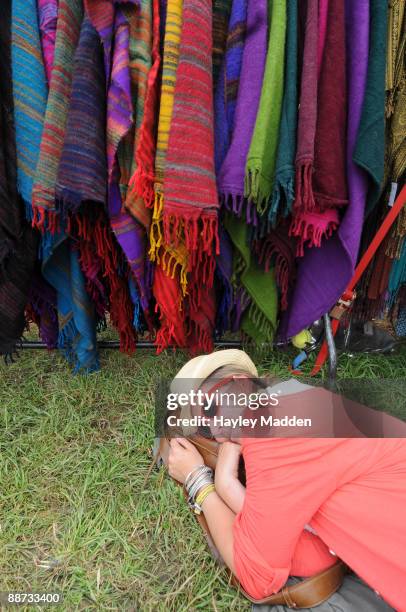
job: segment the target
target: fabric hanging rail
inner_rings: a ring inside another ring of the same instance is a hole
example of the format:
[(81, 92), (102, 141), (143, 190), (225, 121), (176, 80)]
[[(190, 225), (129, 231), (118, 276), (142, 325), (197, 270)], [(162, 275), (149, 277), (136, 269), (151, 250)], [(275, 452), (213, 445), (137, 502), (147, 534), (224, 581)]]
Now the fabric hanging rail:
[[(109, 323), (117, 330), (120, 350), (129, 353), (151, 341), (159, 353), (170, 346), (187, 347), (192, 354), (209, 351), (226, 332), (237, 332), (259, 345), (287, 342), (330, 310), (349, 283), (357, 263), (404, 184), (406, 163), (405, 126), (405, 3), (376, 0), (78, 0), (4, 0), (0, 14), (0, 355), (12, 355), (29, 323), (38, 325), (40, 341), (49, 348), (59, 348), (77, 371), (90, 372), (99, 369), (97, 332)], [(392, 320), (399, 335), (406, 335), (406, 211), (402, 211), (361, 280), (353, 316), (362, 320), (383, 315)]]

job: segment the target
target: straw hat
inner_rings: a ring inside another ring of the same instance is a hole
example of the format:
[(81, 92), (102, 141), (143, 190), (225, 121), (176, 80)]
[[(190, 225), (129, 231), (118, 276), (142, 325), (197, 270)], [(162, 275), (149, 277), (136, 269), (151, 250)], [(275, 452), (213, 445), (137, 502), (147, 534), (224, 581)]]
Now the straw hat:
[(249, 375), (253, 377), (258, 377), (257, 368), (249, 356), (244, 351), (236, 349), (227, 349), (213, 352), (213, 353), (196, 357), (187, 362), (176, 375), (174, 381), (178, 379), (197, 379), (203, 381), (221, 367), (226, 366), (235, 366), (239, 370), (246, 370)]
[[(213, 352), (214, 353), (199, 356), (192, 359), (185, 364), (177, 374), (170, 385), (170, 391), (177, 394), (188, 393), (192, 390), (197, 391), (205, 380), (217, 370), (224, 366), (236, 366), (236, 372), (245, 371), (249, 377), (257, 377), (258, 373), (255, 365), (248, 355), (244, 351), (236, 349), (227, 349)], [(192, 417), (190, 405), (184, 405), (181, 409), (181, 418), (188, 418)], [(185, 436), (192, 435), (197, 429), (183, 425), (183, 432)]]

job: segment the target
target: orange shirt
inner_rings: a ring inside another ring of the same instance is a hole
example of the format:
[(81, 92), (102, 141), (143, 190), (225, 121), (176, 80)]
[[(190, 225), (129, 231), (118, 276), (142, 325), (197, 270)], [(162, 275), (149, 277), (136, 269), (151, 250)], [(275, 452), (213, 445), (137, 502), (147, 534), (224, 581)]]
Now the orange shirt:
[(335, 554), (350, 566), (371, 588), (379, 592), (386, 602), (400, 612), (406, 612), (406, 439), (305, 438), (242, 439), (242, 451), (246, 466), (247, 484), (244, 506), (234, 522), (234, 560), (237, 576), (245, 590), (254, 598), (262, 598), (280, 590), (290, 575), (306, 577), (325, 569), (336, 561)]

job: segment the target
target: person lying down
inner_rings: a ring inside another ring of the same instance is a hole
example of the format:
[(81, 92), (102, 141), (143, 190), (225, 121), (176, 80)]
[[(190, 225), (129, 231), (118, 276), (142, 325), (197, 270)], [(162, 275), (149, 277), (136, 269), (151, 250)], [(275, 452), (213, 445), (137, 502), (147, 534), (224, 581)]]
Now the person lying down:
[[(259, 389), (261, 382), (254, 364), (244, 351), (230, 349), (191, 359), (172, 381), (171, 390), (194, 386), (210, 404), (204, 424), (219, 444), (215, 474), (206, 466), (198, 449), (188, 438), (193, 428), (187, 427), (202, 410), (184, 404), (181, 412), (184, 436), (170, 437), (167, 465), (170, 476), (185, 486), (191, 505), (197, 505), (206, 521), (210, 535), (223, 560), (250, 598), (259, 601), (273, 594), (285, 594), (277, 605), (254, 604), (254, 610), (281, 612), (295, 606), (319, 611), (374, 612), (391, 610), (406, 611), (406, 423), (354, 402), (340, 402), (328, 391), (307, 386), (295, 380), (273, 383), (266, 391), (271, 398), (266, 409), (268, 421), (261, 428), (259, 417), (265, 411), (257, 405), (251, 410), (212, 405), (213, 392), (230, 392), (237, 387), (245, 392)], [(339, 588), (315, 607), (295, 602), (291, 587), (336, 565), (339, 559), (349, 568)], [(289, 419), (300, 414), (288, 429), (279, 426), (286, 413)], [(245, 487), (239, 478), (240, 456), (244, 462), (246, 478)], [(237, 413), (240, 418), (230, 427), (226, 419)], [(306, 429), (301, 424), (307, 417), (313, 424)], [(258, 418), (257, 426), (251, 427), (253, 418)], [(277, 427), (270, 427), (269, 414)]]

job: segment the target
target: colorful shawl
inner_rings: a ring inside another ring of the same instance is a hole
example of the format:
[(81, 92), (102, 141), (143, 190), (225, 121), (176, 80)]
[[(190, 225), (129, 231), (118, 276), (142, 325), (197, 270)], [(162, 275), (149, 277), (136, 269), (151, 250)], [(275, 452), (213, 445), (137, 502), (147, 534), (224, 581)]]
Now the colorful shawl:
[(159, 87), (160, 83), (159, 74), (161, 64), (160, 45), (160, 23), (159, 0), (153, 0), (152, 22), (152, 46), (151, 57), (152, 65), (148, 73), (144, 113), (142, 124), (139, 131), (138, 142), (135, 151), (135, 163), (136, 169), (129, 183), (131, 190), (131, 198), (127, 198), (126, 207), (145, 225), (150, 225), (150, 217), (145, 215), (145, 211), (143, 206), (144, 215), (140, 216), (137, 206), (132, 208), (131, 202), (138, 203), (141, 198), (147, 207), (152, 209), (154, 201), (154, 169), (156, 142), (156, 122), (159, 99)]
[[(140, 131), (143, 125), (147, 94), (149, 73), (152, 66), (153, 24), (154, 17), (152, 0), (141, 0), (139, 9), (135, 10), (131, 5), (122, 8), (129, 24), (129, 69), (131, 84), (131, 96), (133, 108), (133, 125), (123, 139), (118, 149), (118, 157), (120, 168), (120, 187), (122, 199), (125, 207), (145, 228), (149, 229), (151, 211), (147, 208), (143, 199), (136, 196), (132, 189), (128, 190), (129, 183), (136, 170), (137, 149), (140, 138)], [(155, 18), (155, 28), (159, 28), (159, 13)], [(156, 75), (158, 71), (157, 65), (155, 69)]]
[(54, 62), (39, 157), (33, 189), (33, 210), (35, 226), (43, 230), (47, 229), (54, 234), (61, 225), (58, 203), (55, 198), (55, 188), (57, 180), (59, 162), (62, 154), (71, 87), (71, 79), (74, 61), (74, 55), (78, 40), (83, 16), (83, 4), (78, 0), (71, 2), (67, 0), (60, 0)]
[(214, 108), (215, 132), (215, 162), (216, 174), (218, 175), (229, 148), (233, 131), (236, 105), (239, 87), (246, 31), (247, 7), (247, 0), (234, 0), (230, 18), (226, 44), (226, 50), (220, 71), (219, 80), (215, 91)]
[(385, 127), (384, 119), (385, 111), (385, 80), (388, 3), (377, 0), (370, 0), (370, 40), (367, 82), (356, 148), (353, 155), (354, 161), (368, 172), (370, 179), (370, 185), (366, 211), (367, 216), (374, 207), (380, 195), (384, 173)]
[[(330, 0), (327, 29), (317, 96), (316, 130), (314, 141), (309, 131), (309, 146), (311, 141), (315, 147), (313, 156), (299, 162), (299, 171), (303, 171), (302, 177), (298, 179), (293, 221), (291, 227), (291, 233), (298, 238), (298, 256), (304, 256), (304, 244), (320, 248), (323, 238), (329, 238), (338, 226), (339, 220), (338, 209), (348, 204), (348, 196), (346, 170), (346, 130), (347, 110), (345, 32), (345, 4), (340, 0)], [(317, 86), (317, 65), (314, 60), (314, 50), (317, 58), (317, 46), (313, 41), (313, 27), (310, 31), (313, 48), (313, 58), (309, 79), (315, 81)], [(302, 101), (299, 113), (299, 123), (307, 121), (305, 115), (301, 115)], [(311, 11), (313, 0), (309, 0), (308, 6)], [(299, 138), (298, 152), (301, 147)], [(307, 78), (303, 72), (302, 79)], [(313, 108), (312, 118), (316, 109)], [(308, 23), (311, 17), (308, 13)], [(313, 105), (315, 101), (309, 101)]]
[(269, 25), (269, 41), (260, 101), (253, 134), (246, 163), (244, 196), (254, 202), (259, 213), (263, 214), (267, 209), (272, 193), (276, 159), (283, 93), (286, 22), (286, 0), (272, 0), (269, 5), (270, 9), (268, 17)]
[(173, 107), (177, 68), (179, 59), (179, 51), (182, 21), (183, 0), (169, 0), (167, 5), (163, 52), (162, 84), (159, 114), (155, 165), (154, 206), (150, 235), (150, 248), (149, 255), (152, 261), (156, 262), (153, 287), (153, 294), (156, 301), (155, 311), (159, 314), (160, 326), (156, 337), (157, 351), (161, 352), (171, 344), (182, 346), (186, 346), (186, 338), (185, 315), (183, 303), (183, 297), (187, 289), (187, 252), (184, 246), (180, 244), (175, 247), (164, 243), (162, 229), (163, 185), (169, 136)]
[(14, 12), (12, 21), (11, 1), (1, 2), (0, 13), (0, 190), (0, 355), (11, 356), (23, 332), (25, 326), (24, 311), (28, 298), (37, 249), (37, 234), (25, 223), (23, 208), (17, 193), (17, 178), (16, 174), (17, 160), (13, 113), (12, 70), (11, 60), (12, 48), (11, 31), (16, 25)]
[(244, 185), (245, 167), (249, 146), (254, 128), (260, 96), (266, 56), (267, 32), (267, 4), (265, 0), (257, 0), (257, 2), (248, 2), (246, 37), (243, 55), (240, 82), (235, 113), (235, 125), (230, 147), (222, 166), (218, 178), (218, 189), (225, 206), (236, 214), (240, 215), (245, 204), (247, 215), (247, 221), (251, 223), (256, 221), (255, 207), (244, 199)]
[(65, 234), (65, 211), (61, 210), (55, 200), (55, 190), (59, 164), (63, 151), (69, 107), (74, 66), (74, 56), (80, 38), (83, 15), (83, 8), (81, 0), (60, 0), (55, 44), (54, 63), (52, 70), (40, 155), (33, 192), (34, 223), (42, 229), (41, 253), (43, 276), (56, 291), (59, 325), (58, 346), (73, 365), (76, 372), (80, 371), (89, 372), (99, 369), (99, 365), (96, 344), (96, 313), (85, 286), (85, 278), (79, 264), (79, 254)]
[(298, 78), (298, 10), (297, 0), (287, 1), (287, 26), (285, 60), (284, 94), (283, 99), (280, 125), (278, 151), (277, 156), (272, 199), (269, 211), (269, 221), (274, 227), (279, 211), (284, 217), (290, 212), (294, 198), (296, 140), (298, 104), (297, 82)]
[(314, 200), (311, 185), (314, 161), (317, 118), (317, 59), (318, 37), (318, 0), (307, 0), (307, 8), (304, 33), (304, 45), (301, 78), (300, 101), (298, 120), (297, 150), (295, 162), (296, 168), (296, 190), (294, 206), (294, 215), (301, 211), (314, 209)]
[(106, 115), (105, 96), (106, 86), (103, 61), (103, 55), (98, 34), (86, 15), (81, 30), (79, 42), (74, 58), (72, 88), (66, 127), (66, 132), (58, 172), (55, 191), (60, 209), (73, 214), (77, 213), (82, 204), (89, 201), (104, 207), (106, 203), (107, 187), (107, 179), (105, 129)]
[(164, 180), (163, 224), (165, 244), (176, 245), (183, 239), (189, 256), (189, 271), (195, 280), (211, 286), (214, 278), (215, 254), (219, 254), (218, 225), (218, 202), (214, 169), (213, 96), (211, 65), (207, 65), (207, 58), (212, 52), (212, 24), (211, 3), (207, 0), (184, 0), (182, 16), (183, 20), (172, 117), (169, 137)]
[(133, 106), (133, 89), (137, 81), (139, 65), (133, 63), (136, 44), (135, 36), (139, 26), (139, 3), (135, 0), (122, 4), (115, 4), (110, 0), (85, 0), (86, 10), (102, 41), (105, 60), (106, 80), (108, 84), (107, 101), (107, 151), (108, 173), (108, 210), (111, 226), (126, 257), (136, 281), (143, 309), (148, 309), (150, 291), (145, 276), (145, 255), (146, 237), (144, 229), (136, 220), (123, 209), (123, 200), (126, 196), (127, 183), (134, 169), (135, 110)]
[(48, 86), (51, 79), (52, 68), (54, 61), (54, 54), (58, 12), (58, 0), (38, 0), (38, 8), (39, 26), (41, 34), (41, 39), (42, 51), (46, 75)]
[(323, 241), (321, 248), (306, 249), (304, 257), (300, 260), (295, 284), (287, 313), (282, 319), (279, 331), (280, 338), (285, 340), (297, 334), (331, 309), (341, 295), (353, 275), (358, 253), (368, 185), (364, 168), (351, 161), (359, 136), (359, 125), (365, 92), (368, 63), (369, 33), (369, 12), (370, 0), (361, 0), (355, 3), (350, 0), (346, 1), (346, 33), (348, 57), (348, 115), (347, 162), (349, 197), (349, 203), (337, 232), (327, 241)]
[(17, 0), (12, 3), (12, 66), (15, 128), (16, 134), (17, 160), (17, 182), (18, 190), (25, 204), (27, 220), (32, 221), (32, 208), (31, 204), (33, 184), (37, 164), (47, 100), (47, 89), (44, 68), (41, 51), (41, 43), (37, 20), (37, 9), (36, 0)]

